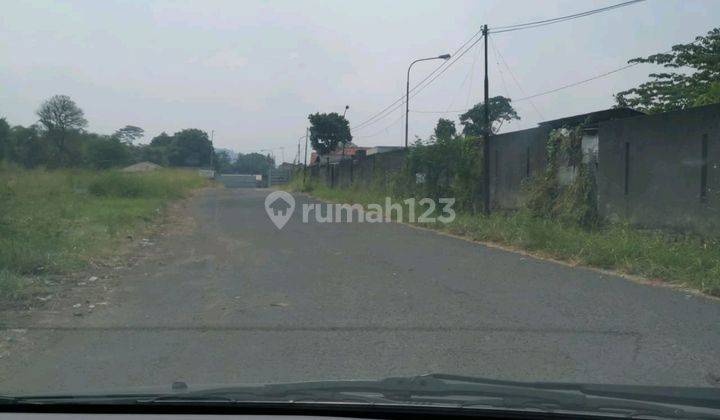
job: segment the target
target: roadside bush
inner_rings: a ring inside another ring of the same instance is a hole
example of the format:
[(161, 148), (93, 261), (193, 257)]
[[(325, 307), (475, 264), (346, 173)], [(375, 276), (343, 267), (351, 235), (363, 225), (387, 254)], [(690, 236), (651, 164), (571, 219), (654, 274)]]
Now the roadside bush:
[(117, 172), (109, 172), (99, 176), (89, 184), (88, 191), (95, 196), (108, 197), (114, 197), (135, 198), (148, 193), (146, 186), (142, 180), (134, 174), (124, 174)]
[(286, 189), (291, 191), (304, 192), (312, 192), (316, 186), (316, 182), (311, 179), (310, 174), (307, 175), (307, 178), (304, 177), (302, 171), (296, 171), (293, 176), (289, 183), (287, 184)]
[(463, 136), (454, 136), (429, 143), (423, 143), (419, 141), (409, 150), (404, 167), (394, 183), (397, 194), (419, 198), (429, 197), (435, 200), (442, 197), (456, 197), (456, 209), (475, 213), (481, 209), (482, 188), (482, 164), (481, 141), (473, 137)]

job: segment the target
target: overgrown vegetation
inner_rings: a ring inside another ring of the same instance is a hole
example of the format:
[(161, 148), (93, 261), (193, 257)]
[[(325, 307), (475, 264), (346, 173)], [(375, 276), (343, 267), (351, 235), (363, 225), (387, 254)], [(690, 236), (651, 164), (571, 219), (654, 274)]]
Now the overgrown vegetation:
[[(526, 200), (525, 207), (533, 216), (556, 220), (567, 226), (576, 226), (586, 228), (594, 228), (601, 222), (597, 209), (597, 193), (594, 174), (594, 162), (583, 162), (581, 143), (584, 124), (573, 128), (565, 128), (551, 131), (547, 141), (546, 148), (547, 164), (544, 172), (541, 176), (530, 179), (525, 186)], [(560, 185), (558, 174), (561, 166), (575, 172), (575, 178), (565, 187)]]
[(107, 256), (125, 236), (141, 229), (160, 214), (169, 200), (181, 197), (208, 182), (194, 171), (166, 169), (154, 172), (138, 173), (124, 173), (112, 171), (70, 170), (28, 170), (8, 166), (0, 167), (0, 296), (2, 300), (23, 298), (33, 293), (43, 276), (63, 273), (82, 268), (90, 259)]
[(392, 184), (394, 192), (396, 196), (421, 198), (428, 197), (436, 200), (442, 197), (456, 197), (456, 209), (475, 213), (481, 210), (482, 182), (481, 162), (482, 158), (481, 139), (470, 136), (458, 136), (454, 136), (432, 138), (430, 142), (426, 143), (419, 141), (409, 150), (405, 165)]

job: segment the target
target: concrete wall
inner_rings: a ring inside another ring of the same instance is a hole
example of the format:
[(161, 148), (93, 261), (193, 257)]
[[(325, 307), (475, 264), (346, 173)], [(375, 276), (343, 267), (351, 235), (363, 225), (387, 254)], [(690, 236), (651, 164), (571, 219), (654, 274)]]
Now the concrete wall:
[(255, 175), (224, 174), (218, 176), (218, 180), (224, 184), (228, 188), (256, 188), (262, 184), (257, 180)]
[[(600, 214), (612, 220), (624, 220), (643, 226), (702, 231), (720, 229), (720, 105), (712, 105), (682, 111), (635, 117), (604, 122), (599, 124), (599, 144), (597, 177)], [(708, 158), (703, 161), (704, 147)]]
[(516, 209), (520, 207), (522, 200), (522, 183), (529, 177), (533, 177), (542, 174), (545, 168), (546, 160), (546, 144), (550, 128), (538, 127), (529, 129), (500, 134), (491, 138), (490, 149), (490, 180), (491, 206), (496, 209)]
[[(613, 221), (625, 221), (642, 226), (701, 231), (714, 230), (720, 231), (720, 104), (681, 111), (609, 120), (599, 124), (597, 135), (590, 133), (582, 140), (585, 151), (597, 151), (596, 173), (598, 186), (598, 202), (601, 215)], [(546, 167), (546, 143), (551, 128), (540, 127), (497, 135), (492, 138), (490, 150), (491, 201), (494, 209), (516, 209), (521, 207), (523, 182), (529, 177), (541, 176)], [(338, 164), (311, 167), (312, 176), (322, 182), (339, 188), (353, 184), (389, 183), (394, 173), (402, 169), (406, 156), (405, 149), (346, 160)]]
[(393, 174), (401, 170), (403, 166), (407, 152), (403, 149), (384, 153), (378, 153), (368, 156), (349, 158), (339, 162), (328, 165), (321, 160), (321, 164), (312, 166), (310, 172), (312, 177), (329, 186), (336, 187), (347, 187), (354, 184), (368, 185), (375, 182), (389, 184)]

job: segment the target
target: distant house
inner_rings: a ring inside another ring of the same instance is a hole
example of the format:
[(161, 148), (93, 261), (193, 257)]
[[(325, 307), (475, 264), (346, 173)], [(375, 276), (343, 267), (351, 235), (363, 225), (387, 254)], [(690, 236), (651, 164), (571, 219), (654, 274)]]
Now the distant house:
[(319, 163), (327, 163), (329, 158), (329, 163), (336, 163), (342, 160), (365, 155), (369, 156), (371, 155), (389, 152), (404, 148), (401, 146), (381, 146), (363, 147), (357, 146), (351, 143), (349, 146), (345, 147), (344, 153), (342, 147), (341, 147), (329, 154), (320, 156), (314, 151), (311, 156), (310, 165), (313, 165)]
[(293, 171), (297, 168), (301, 166), (302, 165), (297, 165), (292, 163), (286, 162), (281, 163), (283, 164), (278, 165), (277, 170), (280, 171), (292, 172)]
[(402, 149), (404, 148), (401, 146), (373, 146), (375, 147), (369, 147), (366, 153), (368, 156), (371, 155), (380, 153), (384, 153)]
[(126, 172), (145, 172), (158, 170), (162, 167), (152, 162), (142, 162), (131, 165), (120, 170)]
[(351, 142), (348, 146), (344, 147), (339, 147), (334, 151), (328, 154), (320, 156), (314, 151), (312, 152), (310, 162), (310, 166), (319, 163), (317, 162), (324, 163), (336, 163), (342, 160), (346, 159), (351, 158), (357, 154), (365, 152), (370, 148), (366, 147), (360, 147), (352, 143)]

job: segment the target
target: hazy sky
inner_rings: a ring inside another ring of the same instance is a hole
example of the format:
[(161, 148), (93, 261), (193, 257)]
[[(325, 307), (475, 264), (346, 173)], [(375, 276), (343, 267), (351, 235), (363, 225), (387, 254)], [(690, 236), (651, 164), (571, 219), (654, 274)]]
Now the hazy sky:
[[(183, 128), (215, 129), (215, 145), (245, 152), (284, 147), (285, 160), (293, 160), (310, 112), (342, 112), (347, 103), (350, 125), (357, 124), (404, 94), (406, 68), (412, 60), (453, 51), (487, 23), (492, 27), (550, 18), (615, 4), (621, 0), (584, 1), (572, 0), (548, 1), (475, 0), (467, 1), (185, 1), (27, 1), (1, 0), (0, 7), (0, 114), (12, 124), (30, 124), (36, 121), (35, 110), (44, 99), (54, 94), (68, 94), (84, 109), (91, 131), (109, 133), (129, 123), (146, 129), (147, 140), (163, 131), (172, 133)], [(689, 41), (720, 23), (720, 0), (649, 0), (642, 3), (585, 18), (529, 30), (498, 34), (490, 37), (512, 71), (512, 75), (490, 48), (490, 94), (518, 98), (588, 78), (621, 66), (629, 59), (666, 50), (674, 44)], [(506, 127), (504, 131), (532, 127), (539, 121), (611, 107), (613, 93), (644, 81), (652, 66), (640, 65), (588, 84), (549, 95), (514, 104), (523, 120)], [(410, 102), (412, 110), (441, 111), (467, 108), (482, 99), (482, 42)], [(359, 145), (401, 145), (404, 139), (400, 110), (352, 134)], [(440, 114), (410, 113), (410, 134), (427, 138)], [(413, 67), (412, 80), (418, 81), (441, 62), (424, 62)]]

